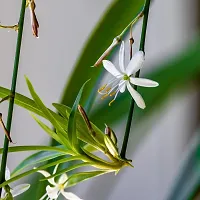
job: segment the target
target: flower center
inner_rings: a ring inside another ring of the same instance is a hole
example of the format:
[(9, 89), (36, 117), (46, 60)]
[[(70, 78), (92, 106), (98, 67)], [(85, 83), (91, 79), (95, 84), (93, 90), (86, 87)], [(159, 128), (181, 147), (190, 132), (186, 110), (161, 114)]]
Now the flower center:
[(129, 80), (130, 78), (126, 73), (123, 77), (123, 80)]
[(64, 185), (62, 184), (60, 184), (58, 185), (59, 189), (60, 190), (64, 189)]

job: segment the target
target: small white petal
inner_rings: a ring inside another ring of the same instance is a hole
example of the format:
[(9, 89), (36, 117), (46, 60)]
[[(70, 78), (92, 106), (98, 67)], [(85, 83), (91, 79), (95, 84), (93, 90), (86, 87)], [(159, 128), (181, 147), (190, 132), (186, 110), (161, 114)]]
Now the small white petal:
[(53, 174), (55, 174), (58, 168), (59, 164), (57, 164), (54, 169), (53, 172)]
[(61, 194), (68, 200), (83, 200), (81, 199), (77, 196), (74, 194), (70, 192), (65, 192), (64, 190), (60, 192), (62, 193)]
[(127, 88), (130, 93), (132, 97), (135, 101), (138, 107), (141, 107), (139, 108), (144, 109), (146, 106), (144, 101), (141, 95), (134, 89), (132, 87), (128, 81), (127, 86)]
[(5, 180), (9, 180), (10, 178), (10, 171), (8, 167), (6, 165), (5, 176)]
[(6, 194), (6, 192), (4, 188), (2, 188), (1, 198), (5, 198)]
[[(51, 174), (44, 170), (38, 170), (37, 172), (41, 173), (41, 174), (47, 178), (47, 177), (51, 176)], [(49, 180), (48, 178), (48, 182), (55, 186), (57, 185), (54, 180), (54, 178), (50, 178)]]
[(144, 61), (144, 52), (142, 51), (138, 51), (132, 58), (128, 65), (126, 69), (126, 74), (129, 76), (135, 73), (141, 68)]
[(30, 184), (21, 184), (17, 186), (12, 189), (11, 188), (11, 193), (13, 196), (14, 197), (15, 197), (23, 193), (29, 189), (30, 188)]
[(45, 198), (48, 194), (46, 193), (38, 200), (44, 200)]
[(61, 175), (58, 181), (58, 184), (64, 184), (68, 179), (68, 177), (66, 173), (65, 173)]
[(120, 88), (120, 92), (123, 93), (124, 93), (126, 88), (126, 84), (125, 84)]
[(50, 187), (49, 184), (46, 188), (47, 194), (51, 199), (57, 199), (59, 194), (59, 188), (57, 187)]
[(119, 53), (119, 65), (122, 72), (123, 73), (125, 73), (125, 54), (124, 41), (122, 41)]
[(126, 87), (126, 82), (128, 81), (124, 81), (120, 83), (119, 84), (120, 92), (123, 93), (125, 91)]
[(103, 61), (103, 65), (106, 70), (114, 76), (116, 77), (121, 75), (121, 74), (112, 63), (113, 62), (111, 62), (107, 60), (103, 60), (102, 63)]
[(142, 78), (136, 78), (130, 77), (130, 82), (135, 85), (146, 87), (157, 87), (159, 84), (156, 82), (148, 79)]

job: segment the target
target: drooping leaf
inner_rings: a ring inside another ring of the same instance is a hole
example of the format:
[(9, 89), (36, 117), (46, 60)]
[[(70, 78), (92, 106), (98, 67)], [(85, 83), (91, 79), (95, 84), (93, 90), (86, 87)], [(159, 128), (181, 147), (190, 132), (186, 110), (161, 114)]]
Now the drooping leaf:
[(63, 155), (67, 155), (65, 153), (48, 151), (40, 151), (42, 152), (38, 152), (34, 154), (33, 154), (22, 161), (12, 172), (12, 177), (14, 176), (23, 170), (27, 167), (31, 167), (30, 166), (34, 167), (38, 164), (43, 162), (48, 161), (52, 159), (56, 158)]
[(64, 163), (75, 160), (80, 160), (81, 158), (81, 156), (72, 156), (70, 157), (61, 159), (50, 163), (39, 167), (37, 169), (33, 169), (20, 174), (13, 177), (6, 181), (1, 184), (0, 183), (0, 187), (2, 187), (11, 183), (22, 178), (32, 174), (38, 171), (39, 170), (43, 170), (56, 165), (59, 164)]
[(90, 162), (86, 162), (84, 163), (80, 163), (73, 165), (61, 170), (50, 176), (46, 178), (40, 180), (44, 181), (42, 180), (47, 180), (54, 177), (61, 175), (64, 173), (66, 173), (75, 169), (77, 169), (83, 167), (89, 166), (92, 164)]
[[(59, 152), (71, 155), (73, 154), (72, 151), (71, 151), (67, 149), (65, 148), (67, 147), (57, 146), (59, 147), (43, 146), (36, 145), (33, 145), (29, 146), (18, 146), (10, 147), (8, 148), (8, 152), (17, 152), (32, 151), (52, 151)], [(3, 148), (0, 148), (0, 154), (2, 154), (3, 150)]]

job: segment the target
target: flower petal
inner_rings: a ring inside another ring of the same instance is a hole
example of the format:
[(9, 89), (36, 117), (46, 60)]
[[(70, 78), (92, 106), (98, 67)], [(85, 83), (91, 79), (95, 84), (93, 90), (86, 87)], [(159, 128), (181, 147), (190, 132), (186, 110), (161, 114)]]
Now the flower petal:
[(59, 164), (57, 164), (54, 169), (53, 172), (53, 174), (55, 174), (58, 168)]
[(5, 175), (5, 179), (6, 181), (10, 179), (10, 171), (8, 167), (6, 165)]
[[(44, 170), (38, 170), (37, 172), (41, 173), (41, 174), (47, 178), (47, 177), (51, 176), (51, 174)], [(55, 186), (57, 185), (54, 180), (54, 178), (50, 178), (49, 180), (48, 178), (48, 182)]]
[(68, 200), (83, 200), (81, 199), (77, 196), (74, 194), (70, 192), (65, 192), (64, 190), (60, 192), (62, 193), (61, 194)]
[(119, 88), (121, 89), (119, 89), (122, 94), (125, 90), (126, 88), (126, 84), (128, 84), (126, 82), (128, 81), (124, 81), (120, 83), (119, 84)]
[(46, 193), (38, 200), (44, 200), (48, 194)]
[(58, 181), (58, 184), (64, 184), (68, 179), (68, 177), (66, 173), (65, 173), (61, 175)]
[(132, 87), (128, 81), (127, 86), (127, 88), (130, 93), (132, 97), (135, 101), (138, 107), (141, 107), (139, 108), (144, 109), (146, 106), (144, 101), (141, 95), (134, 89)]
[(47, 194), (49, 198), (53, 199), (57, 199), (59, 195), (59, 188), (57, 187), (50, 187), (49, 184), (46, 188)]
[(124, 45), (124, 41), (122, 41), (119, 53), (119, 65), (122, 73), (125, 73), (125, 52)]
[(113, 64), (113, 63), (107, 60), (103, 60), (102, 63), (103, 61), (103, 65), (106, 70), (114, 76), (116, 77), (122, 74), (116, 69), (116, 68)]
[(1, 198), (5, 198), (6, 194), (6, 192), (4, 188), (2, 188), (1, 197)]
[(138, 51), (132, 58), (128, 65), (126, 69), (126, 74), (129, 76), (135, 73), (141, 68), (145, 58), (144, 57), (144, 52), (142, 51)]
[(13, 197), (15, 197), (23, 193), (29, 189), (30, 188), (30, 184), (21, 184), (17, 186), (15, 186), (12, 190), (11, 188), (11, 193)]
[(130, 82), (135, 85), (146, 87), (156, 87), (160, 84), (156, 82), (148, 79), (142, 78), (136, 78), (130, 77)]

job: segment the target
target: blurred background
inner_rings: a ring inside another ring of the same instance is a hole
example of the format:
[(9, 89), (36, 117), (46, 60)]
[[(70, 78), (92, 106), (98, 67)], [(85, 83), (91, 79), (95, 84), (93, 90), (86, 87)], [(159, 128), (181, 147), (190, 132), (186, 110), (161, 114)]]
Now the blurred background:
[[(141, 76), (150, 77), (152, 72), (161, 70), (162, 66), (175, 65), (177, 57), (181, 59), (181, 52), (185, 52), (183, 61), (188, 61), (187, 66), (178, 72), (174, 69), (173, 78), (164, 80), (165, 84), (171, 87), (170, 92), (160, 84), (161, 95), (166, 93), (162, 104), (154, 105), (154, 112), (149, 111), (147, 117), (143, 118), (141, 123), (134, 123), (129, 143), (127, 157), (133, 159), (134, 169), (125, 168), (116, 176), (112, 174), (100, 177), (81, 183), (72, 189), (77, 195), (86, 200), (112, 200), (116, 199), (153, 200), (162, 200), (191, 199), (185, 193), (184, 185), (188, 189), (193, 180), (189, 174), (194, 171), (193, 167), (199, 164), (196, 149), (198, 150), (199, 101), (198, 80), (198, 71), (195, 67), (195, 75), (188, 74), (188, 79), (177, 81), (183, 73), (195, 63), (200, 55), (200, 51), (195, 54), (196, 60), (189, 61), (186, 51), (196, 45), (199, 32), (199, 0), (167, 0), (155, 0), (151, 5), (146, 42), (146, 60), (145, 65), (141, 72)], [(90, 34), (112, 1), (108, 0), (95, 1), (91, 0), (78, 0), (70, 1), (60, 0), (36, 1), (36, 12), (40, 24), (39, 39), (33, 37), (31, 31), (29, 11), (26, 12), (25, 25), (19, 74), (17, 88), (18, 92), (30, 97), (25, 81), (24, 74), (29, 77), (38, 93), (45, 103), (50, 107), (52, 102), (59, 102), (62, 96), (65, 85), (85, 43)], [(36, 124), (27, 111), (15, 106), (12, 128), (12, 139), (19, 145), (49, 144), (50, 139), (42, 129)], [(10, 87), (15, 50), (16, 32), (0, 29), (0, 56), (1, 62), (0, 85), (6, 88)], [(0, 12), (0, 24), (15, 24), (18, 20), (21, 0), (11, 1), (1, 1)], [(13, 170), (30, 152), (29, 153), (9, 154), (8, 163), (9, 168)], [(119, 123), (111, 123), (121, 142), (122, 142), (127, 115), (123, 115)], [(134, 29), (134, 51), (137, 51), (139, 45), (141, 26), (141, 21)], [(0, 106), (5, 121), (7, 113), (7, 102), (3, 102)], [(198, 199), (198, 185), (199, 181), (195, 179), (195, 184), (192, 197)], [(0, 145), (3, 145), (4, 132), (0, 129)], [(143, 97), (148, 100), (151, 93), (151, 88), (148, 94), (144, 92)], [(98, 111), (99, 96), (93, 109)], [(125, 38), (127, 49), (127, 63), (128, 61), (128, 37)], [(118, 63), (117, 57), (118, 49), (113, 59), (114, 63)], [(121, 23), (117, 15), (115, 15), (116, 23)], [(192, 155), (193, 160), (188, 164), (187, 160)], [(105, 115), (110, 115), (111, 110), (107, 109)], [(197, 167), (197, 174), (200, 173), (200, 167)], [(69, 96), (74, 94), (73, 87)], [(94, 45), (94, 51), (100, 47)], [(109, 28), (106, 34), (110, 34)], [(27, 178), (26, 183), (31, 179)], [(81, 75), (77, 72), (77, 77)], [(161, 76), (157, 76), (159, 81)]]

